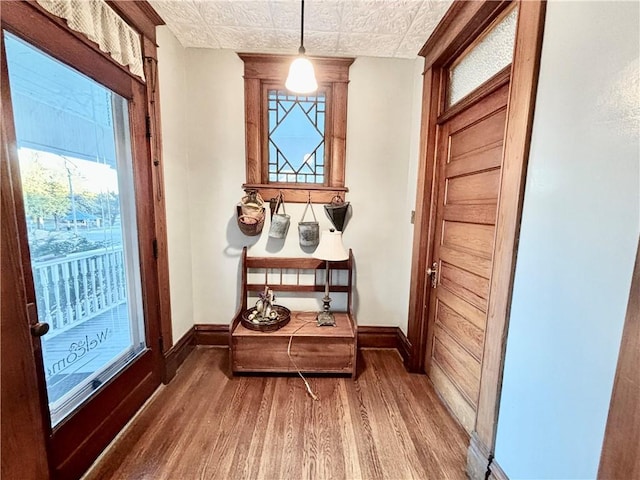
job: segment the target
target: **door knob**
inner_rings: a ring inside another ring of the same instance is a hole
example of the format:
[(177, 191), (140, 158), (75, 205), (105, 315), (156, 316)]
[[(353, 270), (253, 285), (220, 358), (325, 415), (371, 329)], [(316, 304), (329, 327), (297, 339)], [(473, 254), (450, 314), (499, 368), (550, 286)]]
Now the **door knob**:
[(32, 336), (37, 337), (41, 337), (46, 334), (49, 330), (50, 327), (48, 323), (42, 322), (37, 322), (31, 326), (31, 332)]
[(431, 278), (431, 285), (434, 290), (437, 286), (437, 270), (438, 264), (437, 262), (433, 262), (432, 266), (426, 270), (427, 276), (428, 274)]

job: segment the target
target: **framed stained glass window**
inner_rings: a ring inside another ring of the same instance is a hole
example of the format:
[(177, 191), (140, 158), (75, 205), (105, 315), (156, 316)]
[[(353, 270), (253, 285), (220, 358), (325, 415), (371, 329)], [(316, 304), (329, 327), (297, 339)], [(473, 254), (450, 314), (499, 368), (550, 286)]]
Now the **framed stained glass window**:
[(267, 89), (268, 131), (268, 182), (324, 184), (325, 179), (325, 134), (326, 94), (320, 91), (313, 95), (296, 95), (281, 89)]
[(246, 155), (246, 181), (241, 188), (257, 190), (263, 198), (275, 198), (282, 192), (288, 202), (305, 202), (310, 198), (313, 203), (329, 203), (337, 193), (344, 195), (348, 190), (345, 184), (346, 145), (347, 131), (347, 98), (350, 66), (354, 58), (313, 58), (319, 89), (311, 94), (296, 94), (284, 88), (286, 77), (292, 56), (240, 53), (240, 57), (244, 63)]

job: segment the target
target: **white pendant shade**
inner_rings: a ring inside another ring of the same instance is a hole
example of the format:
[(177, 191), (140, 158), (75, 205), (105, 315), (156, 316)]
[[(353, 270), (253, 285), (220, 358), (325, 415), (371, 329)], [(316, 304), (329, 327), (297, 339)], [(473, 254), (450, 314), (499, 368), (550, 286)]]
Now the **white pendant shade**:
[(307, 93), (311, 93), (317, 90), (318, 86), (313, 65), (310, 60), (303, 56), (298, 56), (291, 64), (289, 72), (285, 85), (288, 90), (295, 93), (299, 93), (303, 94)]
[(342, 232), (330, 230), (332, 231), (322, 231), (321, 238), (319, 244), (313, 255), (314, 258), (330, 261), (338, 261), (347, 260), (349, 257), (349, 253), (344, 247), (342, 239)]

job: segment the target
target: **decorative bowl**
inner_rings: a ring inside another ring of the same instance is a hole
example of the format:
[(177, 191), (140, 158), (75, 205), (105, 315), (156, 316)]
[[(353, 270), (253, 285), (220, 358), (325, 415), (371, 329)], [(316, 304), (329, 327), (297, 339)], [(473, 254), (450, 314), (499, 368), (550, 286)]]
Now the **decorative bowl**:
[(275, 319), (261, 320), (260, 322), (256, 323), (249, 319), (249, 316), (254, 309), (254, 307), (244, 311), (241, 316), (241, 322), (244, 327), (251, 330), (267, 332), (278, 330), (286, 325), (290, 320), (291, 313), (289, 309), (280, 305), (272, 305), (272, 311), (276, 311), (279, 316)]

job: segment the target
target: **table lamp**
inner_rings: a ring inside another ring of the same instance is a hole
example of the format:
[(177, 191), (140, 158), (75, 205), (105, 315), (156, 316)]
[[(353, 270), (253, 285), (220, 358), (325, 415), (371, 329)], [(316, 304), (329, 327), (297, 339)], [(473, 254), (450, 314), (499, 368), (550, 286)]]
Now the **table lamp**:
[(328, 231), (322, 231), (321, 238), (319, 244), (312, 257), (326, 261), (325, 291), (325, 295), (323, 299), (323, 311), (319, 312), (317, 316), (317, 322), (318, 326), (335, 326), (335, 320), (334, 316), (330, 311), (330, 305), (331, 299), (329, 296), (330, 278), (329, 273), (329, 261), (341, 261), (349, 259), (349, 253), (345, 248), (342, 241), (342, 232), (331, 229)]

